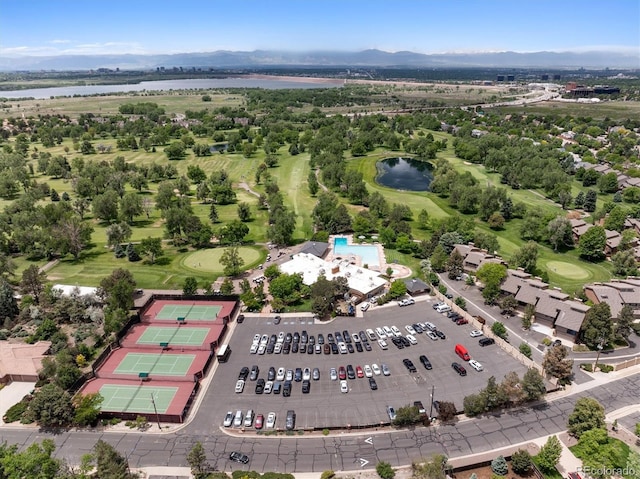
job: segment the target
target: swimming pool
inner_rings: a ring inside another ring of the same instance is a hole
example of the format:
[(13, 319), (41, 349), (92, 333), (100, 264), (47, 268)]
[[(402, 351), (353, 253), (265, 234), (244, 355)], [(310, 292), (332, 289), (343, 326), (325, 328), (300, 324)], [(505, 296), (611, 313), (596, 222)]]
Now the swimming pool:
[(340, 256), (346, 259), (350, 256), (355, 255), (361, 257), (363, 265), (374, 266), (379, 267), (380, 265), (378, 250), (377, 246), (367, 245), (359, 245), (347, 244), (347, 237), (338, 237), (334, 239), (334, 244), (333, 249), (334, 257)]

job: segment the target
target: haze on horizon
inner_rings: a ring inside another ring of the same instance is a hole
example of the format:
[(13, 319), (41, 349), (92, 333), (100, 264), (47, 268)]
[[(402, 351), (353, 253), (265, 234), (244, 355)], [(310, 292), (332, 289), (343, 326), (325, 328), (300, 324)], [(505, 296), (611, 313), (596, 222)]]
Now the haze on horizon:
[(58, 0), (2, 0), (0, 11), (0, 57), (121, 54), (160, 54), (210, 52), (221, 50), (242, 51), (265, 50), (294, 51), (353, 51), (377, 49), (389, 52), (408, 51), (419, 53), (465, 53), (511, 51), (520, 52), (551, 51), (560, 52), (613, 51), (640, 57), (640, 1), (602, 0), (563, 1), (461, 0), (443, 2), (400, 0), (215, 0), (184, 0), (180, 2), (165, 0), (104, 1)]

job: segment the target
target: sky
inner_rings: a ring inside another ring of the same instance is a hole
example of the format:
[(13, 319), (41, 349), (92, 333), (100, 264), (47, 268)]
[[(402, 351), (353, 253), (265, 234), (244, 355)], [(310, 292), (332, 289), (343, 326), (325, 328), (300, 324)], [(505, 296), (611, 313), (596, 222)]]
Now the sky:
[(39, 56), (81, 54), (143, 54), (209, 52), (218, 50), (251, 51), (256, 49), (294, 51), (357, 51), (374, 48), (390, 52), (412, 51), (417, 53), (571, 51), (612, 50), (640, 54), (640, 0), (267, 0), (0, 0), (0, 56)]

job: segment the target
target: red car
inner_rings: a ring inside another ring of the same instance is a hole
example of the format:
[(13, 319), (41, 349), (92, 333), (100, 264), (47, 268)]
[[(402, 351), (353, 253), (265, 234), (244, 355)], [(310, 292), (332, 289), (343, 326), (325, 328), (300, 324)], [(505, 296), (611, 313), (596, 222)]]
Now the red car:
[(262, 414), (258, 414), (255, 419), (255, 428), (258, 429), (262, 429), (263, 427), (264, 416)]
[(362, 367), (358, 365), (356, 368), (356, 374), (358, 378), (362, 378), (364, 377), (364, 373)]
[(338, 373), (340, 381), (341, 380), (345, 380), (346, 378), (346, 368), (345, 370), (344, 366), (340, 366), (339, 369)]
[(462, 318), (456, 321), (457, 326), (458, 325), (461, 325), (468, 324), (468, 320), (464, 318)]

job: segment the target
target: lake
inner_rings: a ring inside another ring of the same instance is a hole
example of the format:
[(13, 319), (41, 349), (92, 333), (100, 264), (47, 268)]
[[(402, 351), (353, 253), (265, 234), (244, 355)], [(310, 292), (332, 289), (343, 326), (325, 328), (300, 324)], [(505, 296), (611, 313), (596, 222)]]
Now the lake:
[(24, 98), (47, 99), (53, 97), (62, 97), (81, 96), (142, 91), (161, 91), (199, 89), (242, 88), (287, 89), (335, 88), (343, 86), (343, 80), (327, 81), (326, 79), (300, 78), (294, 81), (275, 77), (273, 79), (263, 78), (233, 78), (211, 79), (188, 79), (176, 80), (144, 81), (137, 84), (103, 85), (91, 85), (29, 89), (9, 91), (0, 91), (0, 98)]
[(428, 191), (433, 177), (432, 172), (433, 167), (429, 162), (414, 160), (416, 159), (398, 157), (385, 159), (376, 164), (378, 172), (376, 178), (376, 182), (380, 185), (400, 190), (419, 191)]

